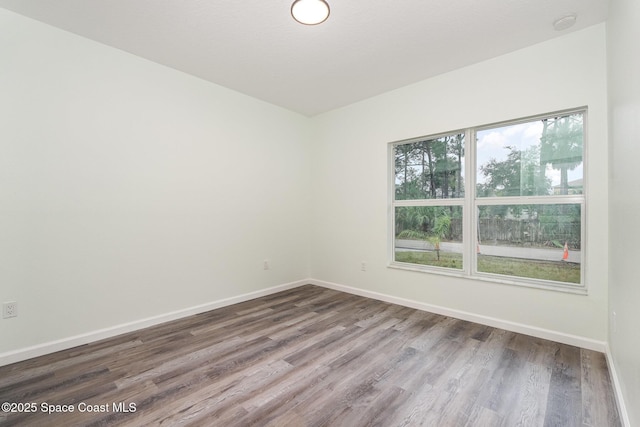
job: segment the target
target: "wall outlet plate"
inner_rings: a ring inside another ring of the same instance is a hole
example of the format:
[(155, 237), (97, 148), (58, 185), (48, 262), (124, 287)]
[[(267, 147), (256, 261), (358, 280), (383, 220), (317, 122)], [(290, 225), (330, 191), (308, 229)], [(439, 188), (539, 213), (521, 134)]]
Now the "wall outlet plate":
[(7, 302), (3, 303), (3, 318), (8, 318), (17, 317), (17, 302), (13, 301), (14, 302)]

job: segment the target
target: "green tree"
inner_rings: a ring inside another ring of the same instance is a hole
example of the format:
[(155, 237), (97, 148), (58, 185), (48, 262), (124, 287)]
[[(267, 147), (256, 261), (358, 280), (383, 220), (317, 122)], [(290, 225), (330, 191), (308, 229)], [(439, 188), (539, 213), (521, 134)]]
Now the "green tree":
[(435, 222), (430, 234), (429, 241), (434, 247), (437, 255), (437, 260), (440, 260), (440, 245), (441, 241), (449, 232), (451, 224), (451, 219), (444, 209), (439, 216), (435, 219)]
[(402, 144), (394, 147), (395, 157), (396, 199), (401, 200), (411, 199), (415, 190), (411, 184), (414, 179), (415, 173), (411, 166), (415, 152), (415, 146), (412, 144)]
[(543, 124), (543, 129), (540, 142), (540, 168), (541, 174), (546, 164), (551, 164), (552, 168), (560, 171), (561, 175), (560, 188), (559, 192), (563, 195), (567, 195), (569, 190), (568, 179), (568, 171), (573, 170), (583, 162), (583, 118), (582, 114), (571, 115), (542, 120)]
[(458, 197), (462, 197), (464, 184), (462, 174), (462, 167), (464, 152), (464, 134), (454, 134), (435, 139), (430, 139), (395, 146), (395, 168), (396, 200), (427, 199)]
[[(478, 195), (488, 197), (528, 196), (537, 195), (548, 195), (551, 190), (551, 182), (545, 175), (540, 176), (537, 172), (539, 168), (539, 149), (536, 145), (524, 150), (520, 150), (512, 146), (505, 146), (509, 151), (505, 160), (498, 161), (494, 158), (479, 168), (485, 178), (485, 182), (478, 185)], [(524, 209), (531, 214), (535, 213), (535, 205), (529, 206), (514, 206), (499, 205), (490, 207), (483, 212), (489, 215), (503, 218), (510, 214), (518, 218)]]

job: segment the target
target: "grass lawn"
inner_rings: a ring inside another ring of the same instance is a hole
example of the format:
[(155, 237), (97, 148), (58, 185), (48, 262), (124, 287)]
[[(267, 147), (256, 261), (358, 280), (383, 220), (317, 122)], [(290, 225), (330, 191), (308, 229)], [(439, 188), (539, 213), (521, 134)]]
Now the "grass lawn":
[[(570, 283), (580, 283), (580, 264), (557, 261), (539, 261), (526, 259), (478, 255), (478, 271), (480, 272), (539, 279)], [(462, 269), (462, 254), (448, 252), (441, 252), (439, 261), (435, 251), (420, 252), (398, 251), (395, 255), (395, 260), (401, 262), (458, 269)]]
[(482, 272), (523, 277), (555, 281), (569, 283), (580, 283), (580, 264), (560, 261), (542, 261), (527, 259), (500, 257), (479, 255), (478, 260), (478, 271)]
[(462, 254), (449, 252), (440, 252), (440, 260), (437, 259), (437, 253), (434, 251), (421, 252), (405, 251), (397, 251), (395, 254), (395, 260), (401, 262), (451, 268), (462, 269)]

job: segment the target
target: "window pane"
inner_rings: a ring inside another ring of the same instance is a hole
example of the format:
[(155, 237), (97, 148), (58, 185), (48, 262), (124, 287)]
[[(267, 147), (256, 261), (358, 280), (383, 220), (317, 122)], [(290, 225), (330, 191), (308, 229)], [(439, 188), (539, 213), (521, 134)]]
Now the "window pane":
[(477, 197), (486, 197), (583, 194), (583, 143), (584, 127), (582, 112), (568, 115), (543, 119), (530, 122), (487, 129), (477, 132)]
[(411, 207), (395, 207), (395, 232), (394, 261), (401, 262), (457, 269), (462, 269), (462, 206), (411, 206)]
[(477, 267), (480, 272), (548, 280), (570, 283), (581, 283), (580, 263), (581, 259), (581, 204), (547, 204), (543, 205), (503, 205), (478, 207), (478, 260)]
[(395, 168), (395, 200), (403, 200), (449, 198), (459, 198), (464, 197), (464, 133), (450, 135), (435, 139), (428, 139), (407, 144), (398, 145), (394, 146)]

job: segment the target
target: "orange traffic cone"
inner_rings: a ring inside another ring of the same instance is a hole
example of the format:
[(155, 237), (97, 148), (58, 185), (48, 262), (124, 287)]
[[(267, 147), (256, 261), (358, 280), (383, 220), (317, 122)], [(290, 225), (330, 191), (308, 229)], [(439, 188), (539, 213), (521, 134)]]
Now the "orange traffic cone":
[(565, 261), (567, 260), (569, 255), (568, 250), (568, 246), (567, 242), (565, 242), (563, 256), (562, 255), (562, 260)]

